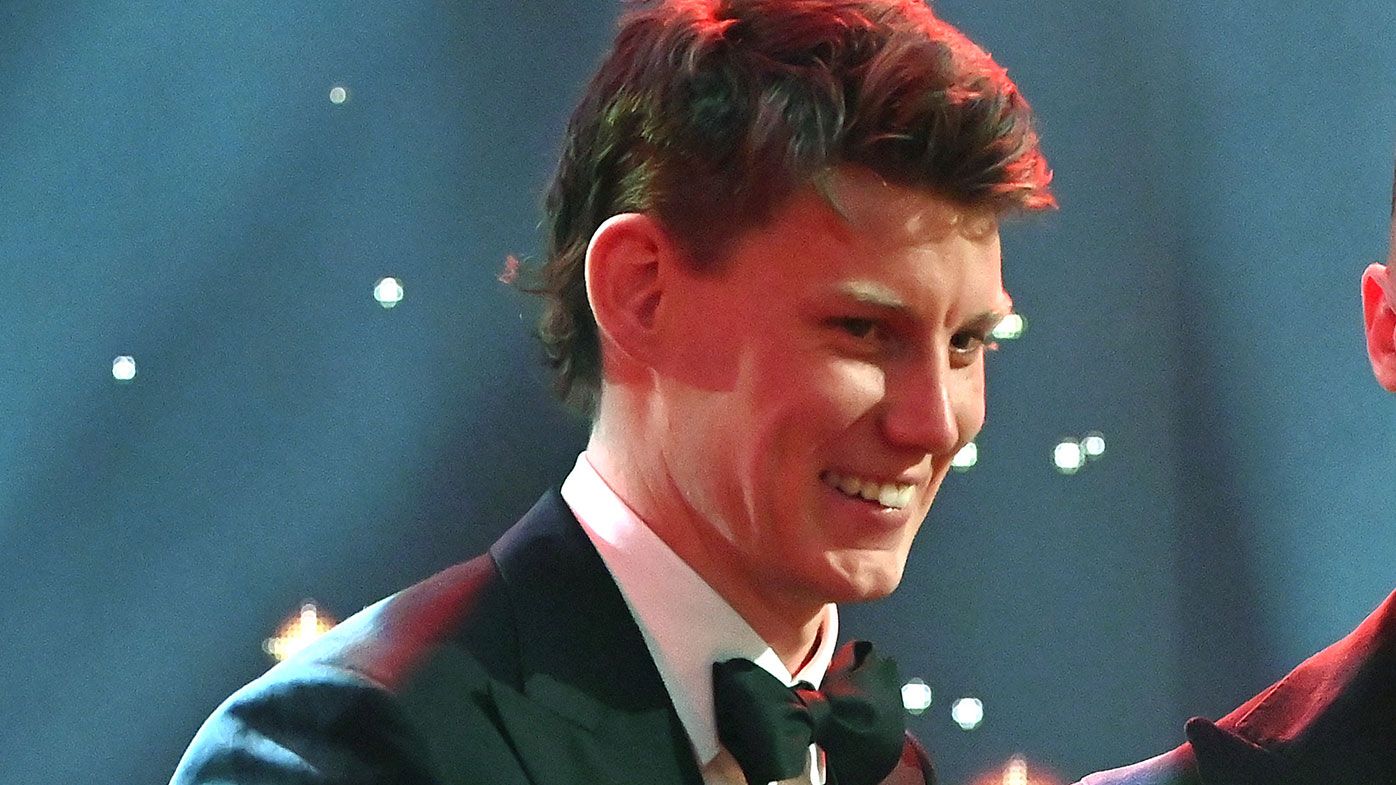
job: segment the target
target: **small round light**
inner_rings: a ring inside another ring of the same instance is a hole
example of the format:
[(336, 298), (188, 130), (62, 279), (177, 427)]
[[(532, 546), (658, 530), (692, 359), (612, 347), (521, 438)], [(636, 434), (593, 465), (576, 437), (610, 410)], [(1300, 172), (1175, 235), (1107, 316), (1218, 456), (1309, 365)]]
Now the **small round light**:
[(978, 449), (976, 443), (971, 442), (962, 447), (952, 458), (951, 467), (959, 471), (965, 471), (975, 466), (978, 460)]
[(400, 281), (392, 277), (386, 277), (377, 282), (373, 291), (374, 299), (385, 309), (391, 309), (401, 302), (404, 296), (404, 290)]
[(308, 600), (303, 603), (298, 612), (285, 620), (272, 637), (263, 640), (263, 651), (279, 662), (286, 660), (322, 636), (335, 626), (337, 622), (331, 617), (320, 610), (313, 601)]
[(990, 335), (996, 340), (1016, 340), (1023, 335), (1027, 327), (1026, 319), (1020, 314), (1016, 313), (1010, 313), (995, 326)]
[(1059, 472), (1066, 475), (1071, 475), (1076, 473), (1084, 466), (1086, 458), (1081, 444), (1075, 440), (1067, 439), (1058, 443), (1054, 449), (1053, 456), (1054, 463)]
[(112, 374), (115, 379), (120, 382), (128, 382), (134, 379), (136, 375), (136, 362), (132, 356), (117, 356), (113, 361), (112, 370)]
[(344, 104), (348, 99), (348, 89), (339, 85), (334, 85), (329, 92), (329, 98), (331, 102), (336, 105)]
[(978, 698), (962, 698), (955, 701), (951, 708), (951, 719), (964, 730), (969, 731), (976, 729), (982, 724), (984, 717), (984, 709), (983, 704)]
[(919, 678), (913, 678), (901, 687), (901, 692), (903, 704), (907, 712), (913, 715), (919, 715), (925, 712), (931, 705), (933, 701), (933, 693), (931, 687)]
[(1089, 433), (1082, 441), (1081, 444), (1088, 458), (1097, 458), (1103, 455), (1106, 449), (1106, 442), (1103, 434), (1097, 431)]

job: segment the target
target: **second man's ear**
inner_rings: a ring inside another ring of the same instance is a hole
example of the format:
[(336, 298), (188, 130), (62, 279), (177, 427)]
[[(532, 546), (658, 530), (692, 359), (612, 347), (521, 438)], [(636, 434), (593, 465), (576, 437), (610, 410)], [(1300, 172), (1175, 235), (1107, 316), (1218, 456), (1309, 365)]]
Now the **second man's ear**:
[(1369, 357), (1377, 381), (1388, 391), (1396, 392), (1396, 301), (1396, 291), (1388, 291), (1396, 282), (1389, 278), (1389, 270), (1383, 265), (1373, 264), (1364, 272), (1362, 280), (1362, 294), (1364, 323)]
[(639, 213), (627, 213), (610, 217), (593, 234), (585, 258), (585, 274), (588, 298), (597, 324), (604, 356), (619, 362), (649, 365), (652, 360), (659, 312), (662, 307), (665, 273), (673, 261), (673, 246), (663, 226), (651, 216)]

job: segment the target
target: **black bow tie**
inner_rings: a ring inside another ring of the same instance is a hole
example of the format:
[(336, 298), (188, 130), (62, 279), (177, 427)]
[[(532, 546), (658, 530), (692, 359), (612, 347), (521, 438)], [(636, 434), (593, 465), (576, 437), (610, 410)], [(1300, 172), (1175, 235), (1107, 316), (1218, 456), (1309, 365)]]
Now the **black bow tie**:
[(717, 730), (720, 741), (739, 763), (749, 785), (763, 785), (803, 773), (811, 742), (825, 751), (833, 782), (839, 785), (877, 785), (895, 768), (904, 746), (904, 713), (897, 670), (893, 660), (877, 657), (866, 640), (846, 644), (834, 657), (820, 691), (803, 682), (790, 688), (748, 659), (734, 659), (714, 665), (714, 692)]

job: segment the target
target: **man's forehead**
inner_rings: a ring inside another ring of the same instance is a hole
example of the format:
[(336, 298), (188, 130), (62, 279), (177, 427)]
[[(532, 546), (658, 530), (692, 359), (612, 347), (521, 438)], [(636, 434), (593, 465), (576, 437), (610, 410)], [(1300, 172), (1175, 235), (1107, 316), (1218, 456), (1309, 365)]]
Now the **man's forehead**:
[(870, 170), (852, 167), (838, 167), (816, 182), (816, 190), (847, 228), (904, 244), (917, 245), (942, 241), (956, 231), (968, 239), (978, 241), (988, 239), (997, 232), (997, 216), (990, 210), (963, 207), (918, 189), (892, 184)]

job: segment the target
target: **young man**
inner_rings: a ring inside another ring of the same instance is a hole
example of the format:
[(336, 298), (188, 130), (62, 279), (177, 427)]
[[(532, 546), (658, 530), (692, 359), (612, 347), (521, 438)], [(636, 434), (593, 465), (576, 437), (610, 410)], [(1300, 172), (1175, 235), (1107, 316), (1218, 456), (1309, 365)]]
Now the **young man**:
[(984, 421), (984, 357), (988, 333), (1012, 306), (1001, 281), (997, 217), (1054, 204), (1028, 105), (992, 58), (916, 0), (656, 0), (631, 6), (610, 52), (574, 113), (547, 205), (548, 252), (538, 289), (548, 302), (541, 331), (563, 396), (594, 418), (590, 442), (560, 491), (549, 493), (487, 553), (380, 602), (231, 697), (202, 728), (174, 775), (174, 783), (767, 783), (931, 782), (929, 762), (903, 732), (896, 671), (865, 644), (837, 649), (837, 603), (879, 598), (897, 587), (910, 545), (955, 455)]
[[(1186, 727), (1187, 743), (1161, 756), (1134, 765), (1085, 777), (1078, 785), (1391, 785), (1396, 782), (1396, 596), (1395, 592), (1349, 635), (1307, 660), (1288, 675), (1215, 723), (1201, 718), (1190, 720)], [(1377, 380), (1387, 391), (1396, 392), (1396, 287), (1391, 271), (1396, 259), (1396, 200), (1394, 196), (1390, 251), (1387, 265), (1371, 264), (1361, 277), (1361, 298), (1368, 355)]]

